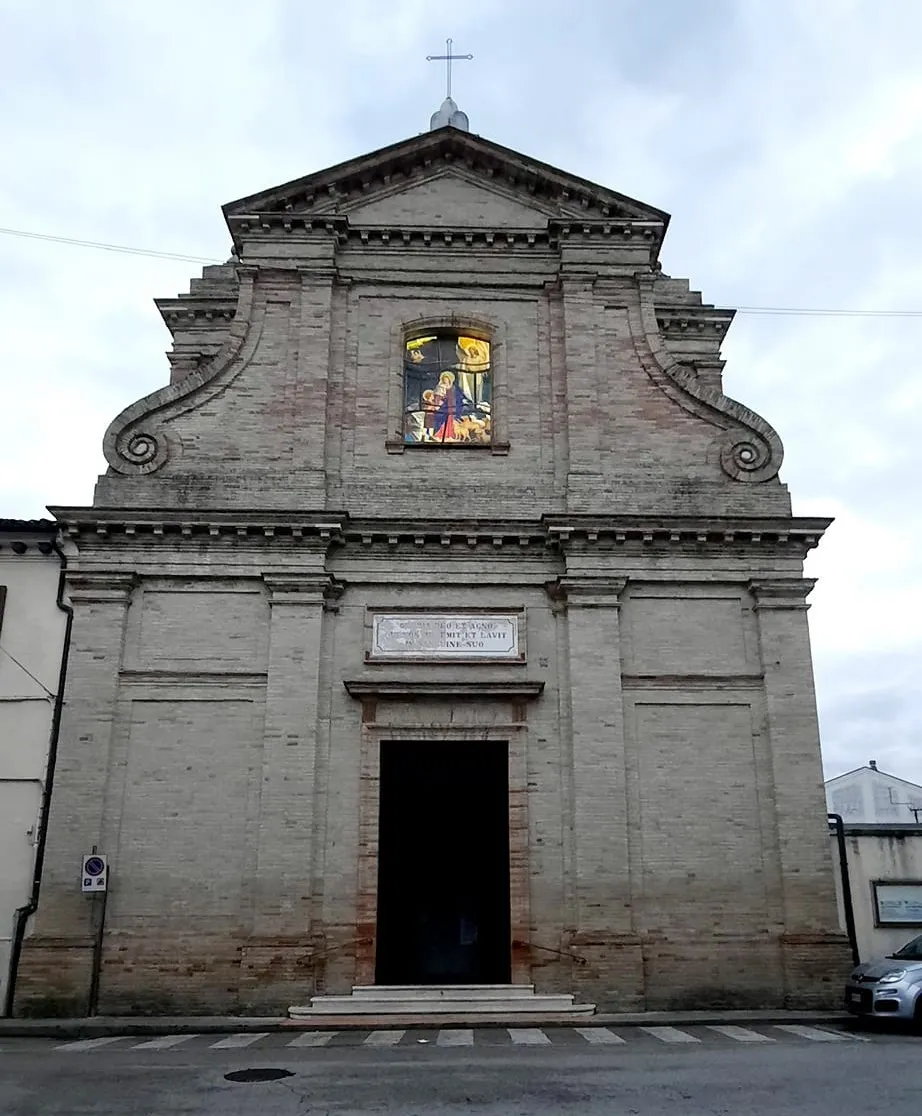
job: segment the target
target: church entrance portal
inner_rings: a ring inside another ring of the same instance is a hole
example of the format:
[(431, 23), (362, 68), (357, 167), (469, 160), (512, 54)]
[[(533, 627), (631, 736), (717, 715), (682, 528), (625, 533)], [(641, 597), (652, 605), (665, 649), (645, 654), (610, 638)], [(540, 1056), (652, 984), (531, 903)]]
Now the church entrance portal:
[(377, 984), (461, 984), (510, 982), (510, 935), (508, 746), (494, 742), (428, 743), (382, 742), (381, 759), (376, 971)]

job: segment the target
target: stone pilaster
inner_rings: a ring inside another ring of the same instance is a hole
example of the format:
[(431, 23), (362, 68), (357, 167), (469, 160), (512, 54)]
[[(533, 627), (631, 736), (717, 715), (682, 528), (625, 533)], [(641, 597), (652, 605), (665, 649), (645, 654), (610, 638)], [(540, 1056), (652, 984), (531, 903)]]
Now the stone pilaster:
[(782, 876), (785, 932), (781, 941), (787, 999), (792, 1007), (831, 1004), (830, 985), (849, 965), (843, 936), (839, 933), (822, 776), (819, 734), (807, 616), (807, 597), (815, 582), (809, 579), (783, 578), (749, 583), (755, 603), (773, 769), (774, 796)]
[(575, 928), (579, 935), (628, 931), (630, 927), (629, 912), (619, 919), (620, 906), (612, 899), (620, 890), (629, 904), (629, 888), (619, 610), (625, 579), (603, 576), (571, 576), (560, 579), (559, 586), (565, 600), (570, 680), (573, 765), (572, 823), (574, 828)]
[(310, 918), (314, 779), (318, 726), (318, 712), (323, 616), (333, 586), (332, 577), (321, 572), (264, 575), (270, 594), (270, 625), (256, 893), (255, 934), (295, 934), (307, 938)]
[(294, 405), (300, 422), (293, 452), (295, 466), (317, 475), (319, 484), (323, 476), (326, 439), (327, 395), (330, 382), (329, 371), (334, 270), (331, 263), (319, 261), (312, 266), (300, 268), (300, 320), (298, 330), (298, 363)]
[(80, 1014), (85, 1010), (90, 987), (93, 939), (98, 901), (80, 892), (81, 856), (97, 846), (102, 853), (112, 853), (105, 845), (104, 822), (108, 813), (107, 786), (110, 776), (113, 733), (126, 620), (136, 579), (132, 572), (72, 572), (67, 577), (67, 594), (74, 611), (64, 700), (38, 910), (23, 945), (18, 974), (15, 1013)]
[(563, 279), (561, 283), (564, 327), (566, 399), (569, 460), (570, 473), (598, 473), (600, 469), (598, 376), (596, 342), (598, 322), (593, 276), (574, 276)]

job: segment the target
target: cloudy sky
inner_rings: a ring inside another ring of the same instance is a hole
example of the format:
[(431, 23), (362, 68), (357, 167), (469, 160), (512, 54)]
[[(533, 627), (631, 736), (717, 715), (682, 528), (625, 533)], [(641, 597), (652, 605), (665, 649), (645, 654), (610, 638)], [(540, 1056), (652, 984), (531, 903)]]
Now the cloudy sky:
[[(922, 167), (922, 4), (915, 0), (571, 0), (565, 17), (559, 0), (338, 0), (0, 0), (0, 223), (5, 229), (222, 260), (230, 248), (219, 205), (423, 131), (444, 92), (442, 66), (424, 61), (452, 35), (456, 50), (476, 57), (455, 67), (454, 93), (477, 133), (671, 212), (663, 265), (722, 306), (851, 310), (857, 315), (739, 313), (725, 346), (727, 391), (766, 416), (782, 434), (787, 454), (783, 473), (799, 513), (837, 517), (808, 570), (819, 579), (811, 617), (827, 775), (877, 760), (884, 769), (922, 784), (922, 503), (915, 455), (922, 441), (922, 224), (917, 209)], [(0, 517), (40, 517), (46, 504), (88, 504), (102, 463), (101, 433), (121, 408), (167, 381), (169, 337), (151, 300), (186, 289), (197, 264), (67, 245), (3, 232), (0, 236), (0, 320), (4, 351), (0, 413)]]

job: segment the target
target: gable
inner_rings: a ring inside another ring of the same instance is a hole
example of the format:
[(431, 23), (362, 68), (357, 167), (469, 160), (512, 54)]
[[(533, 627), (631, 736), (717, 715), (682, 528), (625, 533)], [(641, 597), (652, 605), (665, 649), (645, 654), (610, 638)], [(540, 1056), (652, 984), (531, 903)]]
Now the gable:
[(381, 225), (462, 226), (513, 228), (542, 228), (552, 214), (538, 205), (529, 206), (516, 198), (483, 186), (452, 170), (363, 203), (343, 209), (352, 225)]
[(384, 204), (385, 200), (420, 189), (417, 200), (428, 207), (427, 186), (440, 175), (454, 179), (449, 189), (464, 190), (464, 183), (490, 197), (467, 195), (480, 222), (493, 222), (492, 212), (502, 215), (501, 200), (511, 205), (515, 227), (523, 227), (528, 212), (527, 227), (545, 223), (549, 216), (645, 221), (660, 227), (660, 238), (668, 223), (668, 213), (513, 151), (491, 141), (449, 126), (400, 142), (361, 157), (226, 204), (222, 209), (229, 224), (263, 214), (332, 215), (356, 214), (356, 221), (369, 224), (394, 223), (393, 209)]

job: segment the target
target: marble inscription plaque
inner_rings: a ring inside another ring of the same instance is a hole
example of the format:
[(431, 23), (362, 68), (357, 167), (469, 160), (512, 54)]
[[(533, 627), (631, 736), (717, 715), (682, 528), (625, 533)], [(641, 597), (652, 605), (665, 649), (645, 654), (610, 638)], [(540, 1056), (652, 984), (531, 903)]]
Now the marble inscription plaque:
[(469, 614), (398, 613), (394, 614), (374, 614), (370, 658), (461, 659), (520, 659), (518, 616), (507, 614)]

